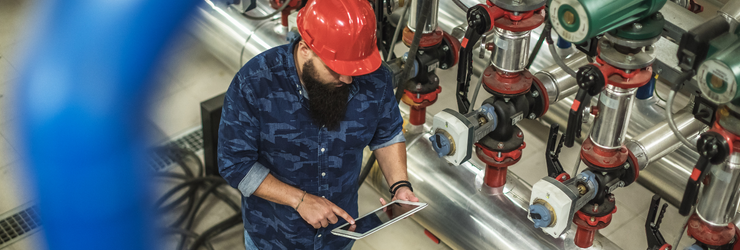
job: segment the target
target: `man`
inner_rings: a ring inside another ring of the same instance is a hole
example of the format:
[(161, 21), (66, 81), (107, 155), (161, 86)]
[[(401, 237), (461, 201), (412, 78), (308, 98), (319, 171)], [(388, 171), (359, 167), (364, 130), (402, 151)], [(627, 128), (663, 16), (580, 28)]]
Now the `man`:
[[(253, 58), (238, 72), (229, 88), (225, 99), (220, 127), (218, 152), (220, 173), (232, 187), (239, 189), (243, 195), (242, 208), (247, 249), (351, 249), (352, 241), (329, 233), (333, 228), (358, 217), (358, 179), (363, 149), (368, 145), (374, 152), (389, 186), (407, 180), (405, 141), (402, 132), (402, 119), (393, 93), (391, 72), (382, 66), (376, 43), (374, 13), (367, 0), (321, 0), (308, 3), (299, 13), (297, 23), (302, 38), (290, 44), (271, 49)], [(394, 199), (418, 201), (408, 184), (396, 185)]]

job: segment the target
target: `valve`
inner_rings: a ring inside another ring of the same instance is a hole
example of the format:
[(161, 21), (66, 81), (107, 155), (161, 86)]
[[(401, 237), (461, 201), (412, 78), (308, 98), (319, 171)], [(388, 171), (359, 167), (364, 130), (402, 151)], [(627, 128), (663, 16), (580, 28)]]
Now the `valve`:
[(564, 145), (568, 147), (572, 147), (576, 137), (579, 137), (581, 130), (581, 125), (583, 117), (583, 109), (587, 106), (587, 102), (602, 91), (605, 85), (606, 80), (600, 69), (594, 65), (590, 64), (582, 67), (579, 70), (576, 77), (579, 88), (569, 114), (568, 120), (568, 124), (565, 135), (565, 140)]
[(432, 143), (433, 149), (438, 153), (439, 157), (443, 157), (449, 162), (453, 164), (458, 165), (470, 159), (472, 155), (472, 148), (473, 144), (489, 133), (497, 128), (498, 118), (494, 107), (489, 104), (484, 104), (476, 111), (467, 115), (463, 115), (451, 109), (446, 109), (434, 116), (432, 131), (435, 134), (429, 138)]
[(706, 169), (709, 164), (721, 164), (730, 155), (731, 151), (728, 143), (722, 135), (713, 131), (709, 131), (702, 134), (697, 142), (697, 150), (700, 156), (687, 183), (685, 191), (679, 209), (679, 213), (684, 216), (688, 216), (692, 207), (696, 202), (701, 182), (702, 182), (706, 175)]

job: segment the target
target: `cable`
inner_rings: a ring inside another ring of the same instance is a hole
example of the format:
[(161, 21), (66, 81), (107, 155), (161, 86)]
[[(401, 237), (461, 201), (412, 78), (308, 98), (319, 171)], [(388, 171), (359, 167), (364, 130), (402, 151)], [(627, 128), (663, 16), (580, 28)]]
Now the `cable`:
[(209, 239), (223, 232), (224, 231), (229, 229), (234, 226), (238, 225), (242, 223), (241, 213), (232, 216), (217, 224), (203, 232), (200, 237), (197, 238), (191, 246), (190, 250), (196, 250), (202, 245)]
[(394, 50), (396, 43), (397, 40), (400, 33), (401, 27), (406, 26), (406, 24), (403, 24), (403, 21), (406, 17), (409, 9), (411, 5), (411, 1), (409, 1), (404, 9), (404, 10), (400, 18), (397, 23), (396, 29), (395, 29), (394, 33), (388, 53), (386, 57), (385, 61), (389, 61), (390, 60), (392, 55), (394, 55)]
[(482, 71), (480, 76), (479, 74), (479, 79), (472, 98), (472, 101), (470, 105), (468, 113), (469, 113), (473, 112), (476, 100), (480, 89), (482, 85), (483, 77), (483, 73)]
[[(179, 228), (171, 228), (167, 227), (169, 228), (161, 228), (160, 231), (162, 231), (164, 235), (171, 234), (175, 234), (179, 235), (188, 236), (182, 238), (185, 239), (188, 237), (192, 238), (196, 239), (201, 236), (200, 235), (192, 231)], [(207, 249), (210, 250), (214, 250), (214, 249), (213, 245), (209, 242), (205, 242), (204, 244)]]
[(253, 20), (265, 20), (271, 18), (277, 14), (282, 12), (283, 10), (287, 8), (290, 2), (291, 1), (284, 1), (284, 3), (274, 12), (265, 16), (257, 17), (246, 14), (247, 11), (242, 12), (242, 15), (247, 18)]
[(456, 5), (462, 10), (463, 10), (466, 14), (469, 8), (465, 4), (460, 1), (462, 0), (453, 0), (453, 1), (455, 4)]
[(525, 68), (529, 69), (535, 60), (538, 53), (545, 39), (544, 33), (545, 33), (543, 28), (543, 32), (541, 33), (539, 38), (536, 44), (534, 49), (530, 55), (531, 55), (527, 64)]
[(691, 72), (683, 72), (676, 84), (674, 85), (669, 94), (668, 97), (665, 110), (666, 111), (666, 115), (670, 129), (671, 129), (676, 137), (686, 146), (691, 149), (695, 151), (697, 150), (695, 145), (688, 140), (680, 131), (677, 127), (673, 118), (672, 107), (673, 103), (675, 99), (676, 92), (680, 89), (684, 82), (689, 79), (694, 74)]
[(558, 65), (561, 68), (567, 73), (576, 79), (576, 72), (566, 65), (555, 49), (554, 42), (551, 35), (552, 24), (550, 23), (549, 19), (546, 19), (545, 26), (541, 35), (541, 36), (545, 36), (546, 42), (547, 40), (549, 50), (554, 60)]

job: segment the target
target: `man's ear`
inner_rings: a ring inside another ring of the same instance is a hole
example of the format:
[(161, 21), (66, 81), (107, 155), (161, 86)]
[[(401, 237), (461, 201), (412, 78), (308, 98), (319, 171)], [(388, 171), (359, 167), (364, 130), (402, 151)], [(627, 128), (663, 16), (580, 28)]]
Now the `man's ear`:
[(298, 45), (298, 52), (300, 55), (302, 57), (307, 60), (311, 60), (314, 55), (313, 51), (310, 48), (304, 41), (300, 41)]

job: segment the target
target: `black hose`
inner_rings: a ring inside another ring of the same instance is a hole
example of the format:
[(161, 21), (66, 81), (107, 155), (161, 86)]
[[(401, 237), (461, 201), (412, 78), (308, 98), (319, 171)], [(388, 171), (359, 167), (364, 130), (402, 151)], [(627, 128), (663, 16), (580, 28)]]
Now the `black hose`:
[[(416, 30), (409, 50), (407, 59), (404, 65), (401, 81), (398, 85), (395, 95), (396, 103), (399, 104), (404, 93), (406, 82), (405, 82), (414, 66), (415, 59), (423, 32), (423, 28), (427, 23), (428, 16), (431, 11), (421, 11), (421, 13), (418, 17), (417, 21)], [(362, 185), (375, 164), (377, 158), (373, 152), (369, 157), (365, 165), (362, 169), (358, 181), (360, 187)], [(421, 10), (427, 10), (431, 8), (431, 1), (421, 1), (422, 5)], [(410, 4), (407, 8), (412, 8)]]
[(541, 33), (539, 38), (531, 54), (528, 62), (525, 68), (529, 69), (535, 60), (538, 53), (545, 39), (545, 35), (544, 29), (542, 33)]
[(155, 207), (159, 207), (170, 197), (183, 188), (188, 187), (192, 185), (199, 184), (205, 182), (224, 182), (226, 181), (219, 177), (210, 176), (205, 177), (195, 177), (177, 185), (171, 189), (166, 193), (160, 199), (155, 202)]
[(191, 246), (190, 250), (196, 250), (207, 241), (211, 238), (235, 226), (242, 224), (242, 218), (241, 212), (230, 217), (208, 229), (202, 233), (200, 237), (197, 238)]
[[(215, 183), (207, 188), (196, 203), (195, 203), (193, 211), (189, 214), (189, 218), (185, 222), (185, 230), (191, 230), (196, 216), (203, 204), (210, 194), (217, 189), (221, 185), (225, 183)], [(177, 245), (176, 249), (181, 249), (185, 243), (185, 237), (183, 237)]]
[[(183, 240), (184, 240), (188, 237), (195, 239), (196, 239), (201, 236), (200, 235), (192, 231), (179, 228), (171, 228), (167, 227), (169, 228), (163, 228), (159, 230), (165, 235), (169, 234), (173, 234), (182, 235)], [(210, 242), (206, 241), (203, 245), (209, 250), (214, 250), (213, 246)]]

